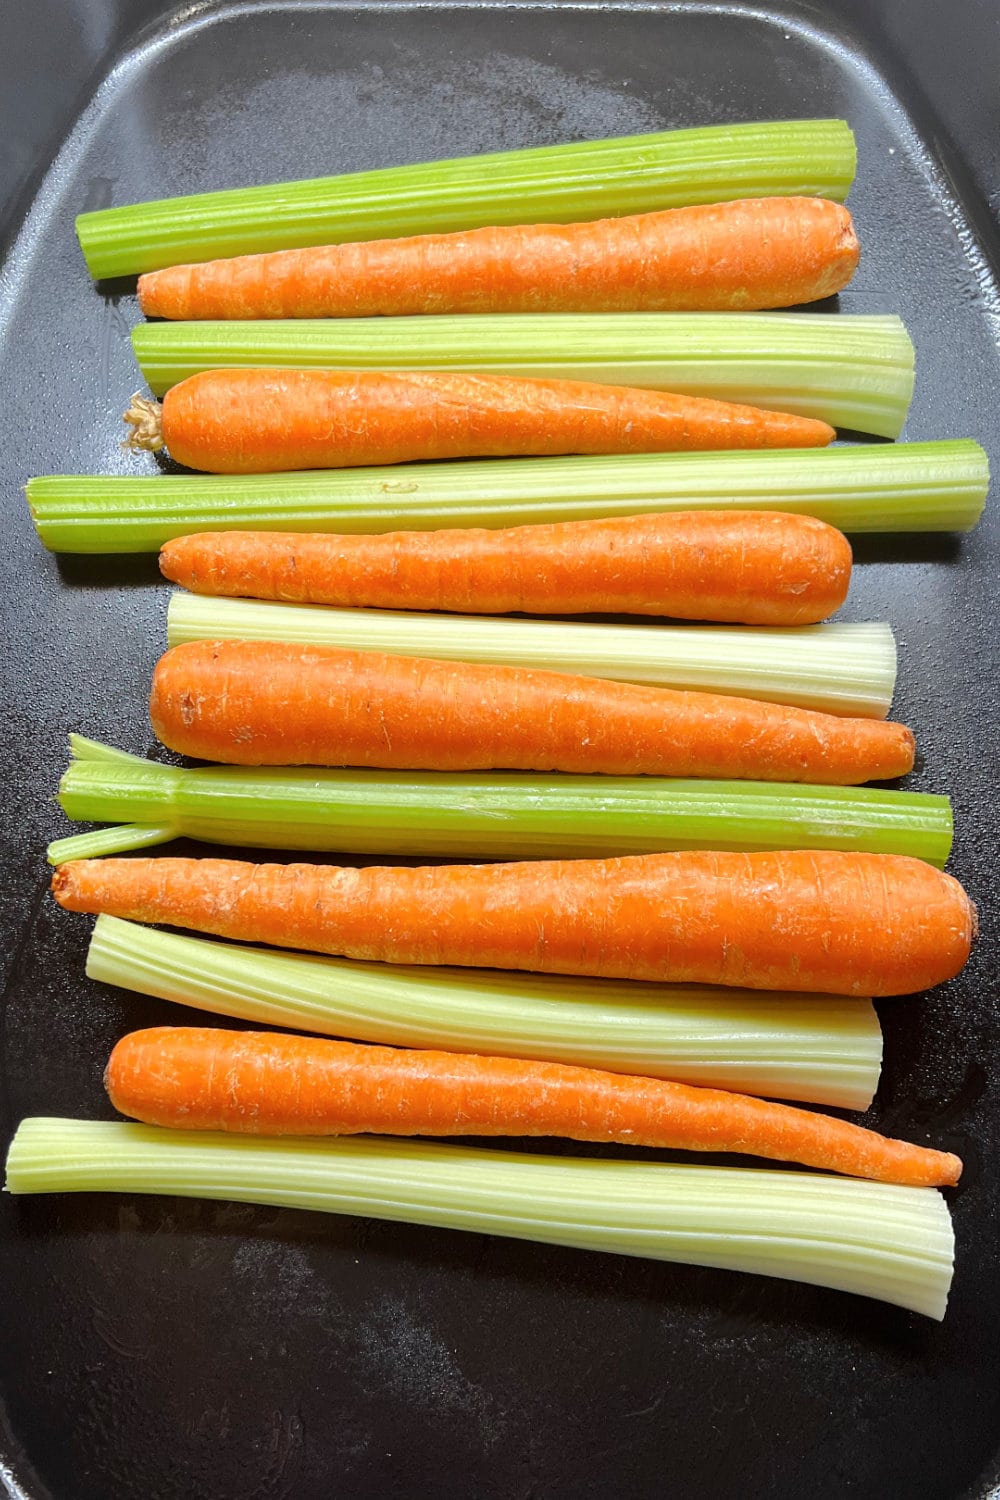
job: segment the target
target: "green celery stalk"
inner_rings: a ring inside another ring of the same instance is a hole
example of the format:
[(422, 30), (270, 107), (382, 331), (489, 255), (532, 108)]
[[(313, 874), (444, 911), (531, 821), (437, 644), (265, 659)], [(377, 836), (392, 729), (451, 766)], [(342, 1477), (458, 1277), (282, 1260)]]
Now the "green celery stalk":
[(952, 843), (952, 812), (947, 797), (879, 789), (729, 781), (552, 774), (395, 772), (306, 768), (174, 767), (133, 757), (112, 761), (90, 755), (91, 742), (71, 735), (72, 759), (59, 784), (59, 802), (69, 818), (91, 822), (123, 822), (128, 826), (62, 838), (49, 846), (50, 863), (147, 846), (176, 837), (260, 848), (497, 860), (611, 856), (697, 848), (732, 850), (828, 848), (911, 855), (943, 867)]
[(856, 165), (855, 137), (842, 119), (811, 119), (703, 127), (487, 154), (154, 201), (80, 214), (75, 225), (90, 274), (96, 278), (121, 276), (178, 263), (295, 247), (528, 222), (571, 222), (699, 203), (765, 196), (810, 195), (843, 200), (852, 184)]
[(559, 1061), (849, 1109), (866, 1110), (877, 1086), (882, 1058), (882, 1033), (870, 1000), (530, 974), (382, 964), (249, 947), (170, 933), (103, 915), (96, 922), (87, 958), (88, 977), (139, 993), (253, 1022), (379, 1043)]
[(486, 460), (245, 476), (38, 476), (27, 482), (27, 499), (41, 542), (52, 551), (89, 554), (154, 551), (172, 537), (200, 531), (239, 529), (365, 533), (477, 526), (487, 528), (689, 509), (767, 509), (812, 514), (847, 532), (969, 531), (979, 522), (990, 483), (987, 456), (971, 439), (915, 443), (834, 446), (826, 449)]
[(197, 640), (247, 639), (375, 651), (440, 659), (501, 663), (681, 689), (702, 690), (769, 700), (839, 714), (883, 718), (888, 714), (896, 677), (896, 644), (888, 623), (832, 624), (788, 628), (634, 625), (617, 625), (332, 608), (173, 593), (169, 602), (167, 630), (169, 646)]
[(105, 857), (161, 844), (179, 836), (179, 830), (174, 824), (122, 824), (64, 838), (50, 843), (47, 852), (49, 863), (56, 865), (72, 860)]
[(914, 350), (903, 323), (895, 316), (652, 313), (644, 314), (449, 316), (277, 321), (162, 322), (139, 324), (132, 332), (133, 348), (145, 379), (157, 396), (188, 376), (207, 369), (276, 366), (296, 368), (438, 370), (465, 370), (531, 377), (577, 379), (741, 402), (816, 418), (837, 427), (898, 438), (914, 388)]
[(7, 1189), (13, 1193), (92, 1191), (151, 1193), (317, 1210), (494, 1234), (578, 1248), (739, 1270), (854, 1292), (942, 1319), (953, 1272), (954, 1242), (949, 1212), (940, 1192), (798, 1172), (540, 1155), (375, 1137), (279, 1139), (162, 1129), (128, 1123), (29, 1118), (18, 1126), (7, 1160)]
[(249, 947), (170, 933), (103, 915), (96, 922), (87, 958), (88, 977), (142, 994), (253, 1022), (378, 1043), (551, 1060), (856, 1110), (868, 1108), (878, 1083), (882, 1053), (882, 1035), (871, 1000), (490, 971), (382, 964)]

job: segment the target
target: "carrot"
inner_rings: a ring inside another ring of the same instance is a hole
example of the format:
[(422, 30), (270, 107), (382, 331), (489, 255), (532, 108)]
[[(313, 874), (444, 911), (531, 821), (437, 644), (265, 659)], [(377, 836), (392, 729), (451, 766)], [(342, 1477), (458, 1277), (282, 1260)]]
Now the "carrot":
[(180, 319), (286, 318), (449, 313), (683, 311), (768, 309), (808, 302), (835, 294), (849, 282), (858, 264), (859, 249), (849, 210), (829, 200), (795, 197), (742, 200), (563, 225), (541, 223), (288, 250), (172, 267), (139, 277), (139, 303), (146, 316)]
[(840, 716), (745, 698), (660, 688), (524, 667), (449, 661), (275, 642), (191, 641), (168, 650), (154, 669), (149, 710), (156, 736), (170, 748), (197, 758), (241, 765), (318, 765), (449, 771), (496, 769), (579, 772), (593, 774), (694, 776), (845, 785), (895, 778), (913, 769), (914, 737), (907, 727), (892, 722)]
[(69, 862), (56, 870), (51, 888), (66, 908), (190, 928), (236, 939), (382, 962), (468, 966), (629, 979), (871, 996), (912, 993), (954, 976), (967, 960), (975, 932), (975, 910), (958, 881), (922, 861), (902, 856), (819, 851), (740, 854), (701, 851), (604, 859), (409, 868), (258, 864), (214, 859), (114, 858)]
[(263, 1135), (336, 1135), (366, 1133), (395, 1135), (560, 1136), (579, 1141), (617, 1142), (642, 1147), (751, 1154), (879, 1181), (915, 1186), (951, 1186), (959, 1180), (963, 1164), (957, 1156), (889, 1138), (837, 1118), (735, 1093), (559, 1063), (350, 1043), (283, 1033), (252, 1033), (209, 1028), (161, 1027), (128, 1034), (112, 1050), (104, 1080), (112, 1104), (122, 1113), (154, 1126)]
[(835, 434), (825, 422), (731, 403), (620, 386), (455, 372), (259, 369), (205, 370), (178, 383), (159, 404), (136, 395), (124, 419), (134, 429), (125, 446), (154, 452), (167, 445), (175, 461), (195, 469), (231, 474), (392, 464), (408, 461), (487, 456), (585, 454), (827, 446)]
[(851, 549), (845, 537), (816, 518), (785, 513), (696, 511), (514, 527), (499, 530), (463, 529), (361, 536), (237, 531), (197, 534), (168, 541), (160, 551), (160, 570), (169, 579), (197, 593), (331, 605), (501, 614), (513, 611), (544, 614), (623, 613), (779, 626), (815, 623), (838, 609), (845, 599), (851, 572)]

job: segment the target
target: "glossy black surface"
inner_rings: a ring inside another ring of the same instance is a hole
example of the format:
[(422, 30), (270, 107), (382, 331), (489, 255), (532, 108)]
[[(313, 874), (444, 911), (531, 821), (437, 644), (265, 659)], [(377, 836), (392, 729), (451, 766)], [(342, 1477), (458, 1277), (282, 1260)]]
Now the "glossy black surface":
[[(958, 826), (953, 868), (982, 907), (983, 938), (964, 976), (925, 1000), (883, 1004), (888, 1066), (871, 1123), (963, 1152), (968, 1169), (954, 1203), (959, 1259), (951, 1309), (941, 1327), (875, 1303), (759, 1279), (361, 1221), (157, 1199), (0, 1200), (0, 1492), (62, 1500), (325, 1500), (329, 1497), (612, 1497), (954, 1500), (991, 1493), (1000, 1448), (997, 1045), (995, 620), (999, 561), (993, 512), (972, 538), (864, 541), (847, 618), (889, 618), (902, 646), (896, 714), (916, 726), (924, 758), (913, 787), (953, 793)], [(87, 983), (82, 973), (89, 923), (51, 906), (42, 849), (63, 823), (51, 800), (71, 727), (145, 753), (153, 746), (142, 699), (162, 642), (165, 593), (151, 559), (56, 561), (35, 542), (19, 490), (31, 472), (136, 470), (117, 447), (120, 410), (137, 381), (126, 334), (137, 315), (131, 286), (91, 286), (71, 230), (81, 208), (189, 190), (714, 120), (842, 113), (858, 133), (861, 168), (851, 202), (864, 244), (864, 263), (841, 308), (902, 313), (917, 344), (918, 382), (908, 437), (976, 436), (998, 463), (995, 239), (997, 25), (992, 5), (737, 7), (232, 7), (159, 22), (154, 4), (13, 4), (4, 9), (2, 174), (8, 227), (33, 202), (0, 284), (4, 643), (0, 666), (6, 715), (0, 1084), (3, 1138), (24, 1114), (108, 1115), (99, 1076), (110, 1045), (126, 1030), (187, 1014)], [(115, 56), (120, 58), (42, 181), (46, 158)]]

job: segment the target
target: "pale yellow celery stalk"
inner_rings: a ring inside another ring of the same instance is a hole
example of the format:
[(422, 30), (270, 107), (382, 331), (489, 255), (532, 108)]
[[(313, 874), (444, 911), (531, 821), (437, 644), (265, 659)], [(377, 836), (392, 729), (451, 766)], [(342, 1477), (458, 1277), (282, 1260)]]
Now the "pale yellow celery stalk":
[(169, 601), (167, 635), (170, 646), (189, 641), (231, 639), (266, 640), (472, 662), (493, 662), (673, 688), (699, 690), (768, 700), (837, 714), (885, 718), (890, 706), (896, 677), (896, 646), (888, 623), (832, 624), (775, 629), (741, 626), (614, 625), (307, 606), (175, 593)]
[(901, 432), (914, 387), (914, 350), (903, 323), (895, 316), (761, 313), (600, 313), (384, 317), (380, 318), (139, 323), (132, 333), (133, 348), (143, 375), (156, 396), (183, 379), (206, 369), (280, 366), (285, 368), (463, 370), (538, 378), (576, 379), (740, 402), (824, 420), (835, 427), (895, 438)]
[(947, 1205), (939, 1192), (797, 1172), (538, 1155), (378, 1137), (279, 1139), (170, 1130), (128, 1123), (28, 1118), (15, 1133), (7, 1161), (7, 1189), (13, 1193), (108, 1192), (151, 1193), (309, 1209), (506, 1236), (570, 1247), (743, 1271), (834, 1288), (890, 1302), (938, 1320), (944, 1316), (952, 1275), (955, 1242)]
[(87, 958), (87, 976), (103, 983), (252, 1022), (380, 1043), (550, 1060), (659, 1077), (742, 1092), (862, 1110), (870, 1105), (880, 1074), (883, 1037), (870, 1000), (554, 976), (371, 963), (249, 947), (171, 933), (103, 915), (97, 918)]

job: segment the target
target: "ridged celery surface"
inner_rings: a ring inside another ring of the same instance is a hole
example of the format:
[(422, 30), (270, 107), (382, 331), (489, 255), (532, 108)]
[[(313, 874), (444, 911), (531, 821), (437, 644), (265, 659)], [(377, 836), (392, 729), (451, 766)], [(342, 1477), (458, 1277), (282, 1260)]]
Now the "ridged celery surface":
[(381, 964), (240, 946), (160, 931), (107, 916), (97, 918), (86, 963), (89, 977), (136, 992), (253, 1022), (379, 1043), (552, 1060), (857, 1110), (868, 1108), (878, 1082), (882, 1051), (881, 1029), (869, 1000), (498, 972)]
[(895, 316), (657, 313), (652, 314), (456, 316), (277, 321), (164, 322), (139, 324), (131, 338), (142, 373), (156, 395), (202, 369), (262, 366), (345, 369), (462, 370), (535, 377), (573, 379), (662, 390), (747, 403), (824, 420), (836, 427), (895, 438), (901, 431), (913, 391), (914, 350), (903, 323)]
[(50, 863), (149, 846), (176, 837), (258, 848), (481, 859), (592, 857), (699, 848), (730, 850), (826, 848), (909, 855), (943, 866), (952, 846), (952, 815), (948, 797), (880, 789), (730, 781), (576, 775), (398, 772), (305, 768), (173, 767), (130, 756), (110, 760), (91, 753), (105, 748), (71, 735), (72, 760), (60, 783), (59, 802), (70, 819), (126, 825), (60, 839), (48, 847)]
[(489, 225), (586, 220), (700, 203), (766, 196), (805, 195), (844, 199), (852, 183), (856, 165), (855, 139), (846, 122), (833, 118), (701, 127), (487, 154), (154, 201), (82, 213), (76, 220), (77, 234), (92, 277), (116, 277), (183, 262), (303, 246), (448, 231)]
[(379, 1043), (559, 1061), (849, 1109), (866, 1110), (877, 1086), (882, 1058), (882, 1033), (870, 1000), (514, 973), (371, 963), (228, 944), (158, 930), (102, 915), (96, 921), (87, 960), (88, 977), (140, 993), (257, 1023)]
[(199, 640), (250, 639), (365, 650), (431, 658), (496, 663), (557, 670), (594, 677), (757, 698), (846, 715), (885, 718), (891, 702), (896, 677), (896, 646), (888, 623), (833, 624), (788, 628), (616, 625), (331, 608), (213, 597), (175, 592), (168, 606), (168, 644)]
[(478, 526), (487, 528), (689, 509), (769, 509), (812, 514), (848, 532), (969, 531), (982, 516), (989, 480), (987, 454), (974, 440), (836, 446), (824, 449), (486, 460), (248, 476), (39, 476), (28, 481), (27, 498), (40, 539), (52, 552), (119, 553), (154, 551), (171, 538), (196, 531), (242, 529), (363, 533)]
[(168, 1130), (128, 1123), (29, 1118), (20, 1123), (7, 1159), (7, 1187), (13, 1194), (83, 1191), (151, 1193), (309, 1209), (500, 1235), (570, 1247), (737, 1270), (831, 1287), (886, 1301), (940, 1320), (944, 1316), (952, 1277), (954, 1241), (949, 1212), (940, 1192), (795, 1172), (539, 1155), (379, 1137), (279, 1139)]

